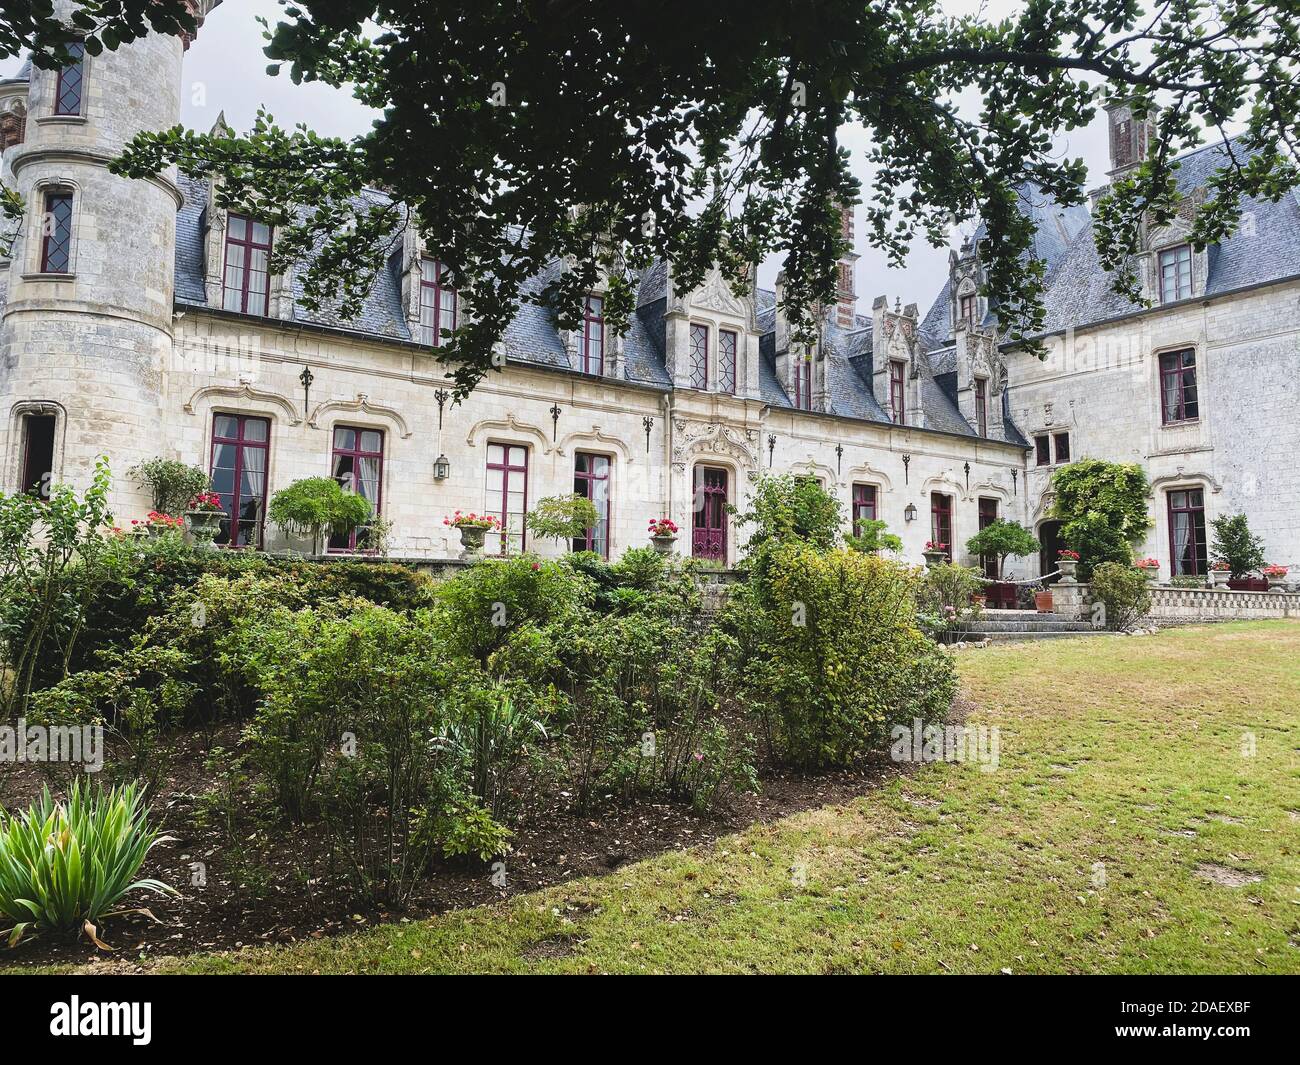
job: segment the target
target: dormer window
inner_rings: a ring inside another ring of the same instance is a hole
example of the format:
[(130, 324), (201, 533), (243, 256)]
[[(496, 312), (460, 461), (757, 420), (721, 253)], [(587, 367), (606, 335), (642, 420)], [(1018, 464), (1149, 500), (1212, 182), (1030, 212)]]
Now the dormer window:
[(812, 410), (812, 365), (811, 360), (805, 357), (797, 357), (794, 365), (795, 407), (804, 410)]
[(82, 112), (84, 77), (84, 45), (80, 42), (74, 42), (65, 46), (71, 61), (60, 69), (57, 80), (55, 92), (54, 114), (60, 116), (80, 116)]
[(1188, 298), (1192, 296), (1192, 264), (1191, 249), (1189, 245), (1182, 245), (1164, 250), (1159, 253), (1160, 283), (1160, 298), (1162, 303), (1169, 303)]
[(593, 295), (586, 298), (584, 310), (582, 345), (582, 372), (597, 375), (604, 375), (604, 360), (605, 338), (603, 312), (603, 298)]
[(257, 315), (268, 314), (269, 298), (269, 257), (271, 249), (271, 229), (264, 223), (233, 213), (228, 217), (223, 278), (223, 309)]
[(901, 360), (890, 360), (890, 393), (892, 417), (895, 424), (905, 424), (905, 381), (906, 363)]
[(708, 388), (708, 327), (700, 324), (690, 324), (689, 369), (688, 381), (691, 387), (699, 389)]
[(979, 437), (988, 437), (987, 383), (984, 378), (974, 378), (974, 387), (977, 424), (977, 429)]
[(737, 383), (737, 356), (738, 338), (737, 333), (729, 330), (719, 330), (719, 384), (722, 391), (735, 395)]
[(960, 317), (972, 329), (978, 326), (978, 297), (972, 294), (960, 296)]
[(456, 329), (456, 300), (455, 291), (450, 282), (450, 273), (442, 263), (431, 259), (421, 259), (419, 343), (433, 347), (441, 346), (447, 341), (442, 332)]

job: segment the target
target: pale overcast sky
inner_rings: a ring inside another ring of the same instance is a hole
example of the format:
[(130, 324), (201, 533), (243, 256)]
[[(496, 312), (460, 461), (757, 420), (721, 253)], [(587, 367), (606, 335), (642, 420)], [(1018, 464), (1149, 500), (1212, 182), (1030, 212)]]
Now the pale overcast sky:
[[(237, 131), (249, 129), (259, 105), (265, 105), (281, 125), (289, 126), (301, 121), (322, 134), (346, 136), (365, 130), (370, 120), (368, 112), (349, 95), (320, 85), (294, 85), (287, 76), (271, 77), (265, 71), (261, 31), (254, 19), (260, 15), (274, 22), (280, 10), (275, 0), (225, 0), (209, 17), (185, 58), (183, 122), (203, 131), (211, 127), (220, 111)], [(868, 311), (875, 296), (882, 294), (921, 304), (923, 312), (947, 275), (947, 251), (922, 244), (914, 247), (905, 269), (887, 269), (882, 254), (860, 243), (857, 284), (860, 311)], [(1059, 147), (1065, 156), (1082, 156), (1090, 168), (1092, 185), (1100, 182), (1108, 164), (1104, 117), (1085, 130), (1077, 131)], [(970, 0), (948, 0), (944, 8), (953, 14), (969, 13), (981, 6), (992, 17), (1001, 17), (1020, 6), (1015, 0), (990, 0), (982, 5)], [(858, 161), (857, 176), (867, 185), (871, 178), (865, 162), (866, 132), (860, 126), (844, 130), (844, 142)], [(775, 274), (775, 265), (766, 264), (759, 280), (770, 287)], [(0, 64), (0, 77), (15, 72), (17, 62)]]

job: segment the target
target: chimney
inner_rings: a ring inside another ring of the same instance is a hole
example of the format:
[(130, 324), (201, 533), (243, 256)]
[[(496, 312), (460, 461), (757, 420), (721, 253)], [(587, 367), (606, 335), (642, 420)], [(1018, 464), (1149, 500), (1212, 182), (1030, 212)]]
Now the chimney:
[(854, 243), (854, 222), (852, 205), (841, 202), (838, 206), (841, 222), (841, 236), (847, 245), (847, 250), (837, 263), (837, 298), (836, 323), (840, 328), (853, 329), (856, 324), (855, 266), (859, 256), (853, 251)]
[(1155, 128), (1158, 109), (1154, 104), (1142, 117), (1135, 114), (1133, 100), (1113, 100), (1106, 107), (1108, 118), (1111, 169), (1108, 176), (1113, 180), (1124, 177), (1145, 159), (1149, 146), (1155, 138)]

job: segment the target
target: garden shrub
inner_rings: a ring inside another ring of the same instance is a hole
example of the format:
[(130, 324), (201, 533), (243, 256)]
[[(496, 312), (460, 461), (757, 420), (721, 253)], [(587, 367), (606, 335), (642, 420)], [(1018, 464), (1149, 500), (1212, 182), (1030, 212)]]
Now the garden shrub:
[(854, 533), (845, 535), (844, 539), (847, 545), (856, 550), (868, 553), (877, 553), (885, 550), (901, 552), (903, 548), (903, 543), (900, 537), (887, 531), (887, 524), (884, 520), (861, 518), (855, 524)]
[(189, 501), (209, 488), (209, 477), (200, 468), (172, 459), (156, 457), (128, 470), (128, 475), (150, 490), (154, 511), (173, 516), (181, 515), (187, 508)]
[(537, 537), (543, 539), (553, 539), (559, 542), (576, 539), (584, 536), (587, 530), (596, 526), (601, 518), (594, 503), (586, 497), (576, 493), (572, 494), (549, 497), (538, 500), (533, 510), (526, 515), (526, 527)]
[(356, 491), (346, 490), (333, 477), (316, 477), (302, 479), (275, 493), (266, 512), (271, 521), (284, 532), (306, 536), (311, 540), (313, 553), (319, 554), (324, 548), (324, 537), (328, 534), (348, 535), (367, 521), (373, 512), (372, 504)]
[(773, 554), (766, 589), (743, 587), (734, 592), (719, 623), (736, 638), (735, 695), (757, 717), (770, 752), (780, 760), (806, 769), (845, 765), (884, 747), (892, 725), (918, 718), (933, 721), (945, 719), (957, 686), (951, 659), (917, 628), (914, 604), (918, 576), (901, 564), (850, 550), (821, 551), (793, 543)]
[(940, 563), (927, 567), (921, 574), (915, 590), (917, 619), (924, 630), (932, 635), (948, 631), (978, 615), (978, 609), (973, 605), (972, 596), (983, 593), (985, 585), (982, 580), (982, 573), (977, 569), (949, 563)]
[(1089, 581), (1094, 566), (1107, 561), (1126, 564), (1132, 561), (1132, 547), (1143, 539), (1152, 525), (1147, 509), (1149, 486), (1145, 472), (1136, 464), (1113, 463), (1095, 459), (1084, 459), (1058, 468), (1051, 476), (1051, 486), (1054, 497), (1052, 516), (1062, 522), (1060, 535), (1066, 545), (1081, 554), (1078, 569), (1079, 581)]
[(1132, 566), (1109, 562), (1095, 567), (1091, 576), (1090, 596), (1093, 602), (1103, 604), (1105, 611), (1105, 626), (1118, 631), (1128, 631), (1149, 614), (1152, 606), (1148, 580), (1144, 575)]
[(1016, 522), (999, 519), (989, 523), (967, 542), (967, 551), (978, 556), (991, 556), (996, 559), (996, 573), (1000, 581), (1004, 572), (1005, 560), (1009, 557), (1023, 557), (1037, 553), (1040, 548), (1039, 542), (1028, 529)]
[(1214, 536), (1210, 554), (1215, 562), (1227, 562), (1231, 579), (1238, 579), (1261, 569), (1265, 563), (1264, 543), (1262, 539), (1251, 532), (1245, 514), (1241, 513), (1236, 515), (1221, 515), (1211, 521)]
[(744, 512), (730, 506), (738, 528), (754, 526), (742, 548), (742, 563), (761, 572), (768, 554), (781, 545), (793, 542), (804, 543), (820, 550), (829, 550), (839, 543), (842, 522), (841, 505), (814, 477), (787, 475), (760, 475), (755, 482), (749, 502), (749, 510)]

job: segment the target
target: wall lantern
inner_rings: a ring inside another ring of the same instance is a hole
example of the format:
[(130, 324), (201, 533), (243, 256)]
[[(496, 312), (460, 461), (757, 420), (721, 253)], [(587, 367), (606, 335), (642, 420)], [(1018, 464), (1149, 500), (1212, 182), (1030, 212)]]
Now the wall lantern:
[(448, 478), (450, 473), (450, 464), (449, 460), (445, 454), (440, 454), (434, 463), (433, 470), (435, 481), (442, 481)]
[(917, 515), (917, 509), (914, 504), (909, 503), (905, 509), (904, 513), (905, 521), (909, 523), (915, 520)]

